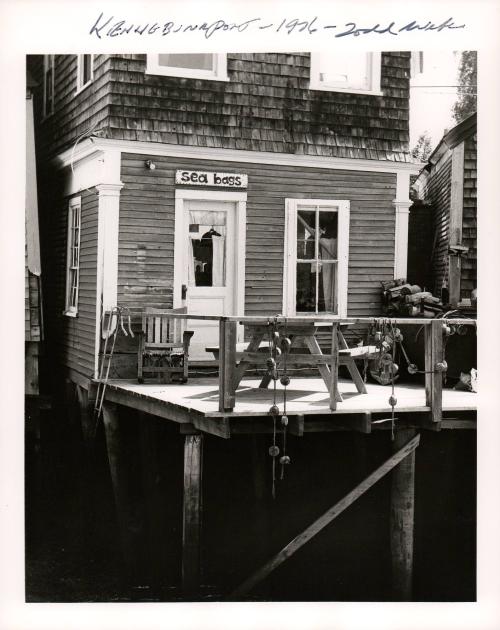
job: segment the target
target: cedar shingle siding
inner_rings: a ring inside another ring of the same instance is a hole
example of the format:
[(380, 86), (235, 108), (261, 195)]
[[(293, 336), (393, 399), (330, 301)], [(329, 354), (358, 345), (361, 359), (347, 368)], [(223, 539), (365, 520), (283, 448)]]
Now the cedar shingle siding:
[[(95, 124), (103, 137), (195, 146), (355, 158), (409, 161), (408, 149), (410, 52), (390, 52), (382, 54), (381, 82), (382, 96), (309, 90), (310, 53), (263, 53), (227, 54), (229, 82), (161, 76), (146, 74), (146, 55), (94, 55), (94, 82), (75, 96), (77, 55), (55, 55), (55, 113), (43, 123), (40, 143), (52, 153), (68, 148), (81, 133)], [(36, 57), (30, 65), (33, 73), (40, 81), (39, 92), (44, 84), (41, 80), (42, 57)]]

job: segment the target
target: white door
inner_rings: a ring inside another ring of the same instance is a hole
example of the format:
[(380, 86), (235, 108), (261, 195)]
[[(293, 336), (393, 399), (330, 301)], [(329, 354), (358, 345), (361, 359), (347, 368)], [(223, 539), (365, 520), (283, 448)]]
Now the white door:
[[(189, 313), (204, 315), (233, 315), (235, 311), (235, 226), (236, 204), (233, 202), (186, 199), (184, 203), (183, 227), (185, 254), (183, 258), (182, 281), (185, 303)], [(188, 329), (195, 332), (190, 344), (190, 360), (211, 360), (214, 356), (206, 352), (206, 346), (219, 346), (219, 329), (217, 321), (205, 320), (188, 320)]]

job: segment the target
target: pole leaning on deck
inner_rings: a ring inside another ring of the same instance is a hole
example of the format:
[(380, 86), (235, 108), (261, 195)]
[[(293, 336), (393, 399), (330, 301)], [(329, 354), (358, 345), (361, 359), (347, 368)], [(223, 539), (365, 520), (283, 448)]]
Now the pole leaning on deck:
[(202, 456), (203, 438), (202, 434), (191, 434), (185, 436), (184, 451), (184, 486), (183, 509), (183, 539), (182, 562), (182, 587), (185, 595), (195, 596), (199, 592), (201, 561), (201, 534), (202, 512)]
[(235, 368), (236, 368), (236, 335), (237, 323), (228, 321), (222, 317), (219, 324), (219, 411), (229, 411), (233, 409), (235, 405), (235, 392), (233, 384)]
[(430, 407), (431, 419), (432, 423), (440, 423), (442, 419), (442, 393), (443, 371), (439, 369), (443, 364), (443, 325), (441, 320), (434, 320), (425, 326), (425, 381), (426, 405)]
[[(412, 601), (412, 595), (414, 524), (415, 488), (415, 449), (394, 468), (392, 475), (390, 527), (390, 534), (392, 569), (392, 584), (393, 600), (398, 601)], [(414, 438), (416, 433), (414, 429), (398, 429), (393, 444), (393, 450), (398, 451), (405, 443)]]

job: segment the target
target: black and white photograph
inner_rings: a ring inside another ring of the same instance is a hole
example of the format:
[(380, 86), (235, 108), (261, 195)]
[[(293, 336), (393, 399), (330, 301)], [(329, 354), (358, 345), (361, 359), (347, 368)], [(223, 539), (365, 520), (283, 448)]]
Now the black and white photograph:
[(275, 7), (169, 2), (75, 5), (74, 20), (63, 2), (27, 3), (32, 12), (22, 26), (20, 5), (0, 5), (10, 31), (0, 55), (0, 73), (8, 88), (3, 107), (1, 270), (3, 302), (2, 403), (0, 534), (6, 554), (0, 581), (0, 628), (27, 630), (98, 628), (243, 628), (431, 630), (495, 630), (500, 616), (494, 593), (498, 584), (498, 403), (498, 221), (495, 196), (499, 48), (492, 25), (500, 7), (488, 0), (477, 14), (446, 2), (394, 10), (389, 3), (309, 7), (279, 2)]
[(97, 54), (28, 56), (27, 66), (28, 189), (26, 223), (26, 597), (28, 601), (475, 601), (475, 592), (477, 211), (476, 51), (324, 52), (315, 53)]

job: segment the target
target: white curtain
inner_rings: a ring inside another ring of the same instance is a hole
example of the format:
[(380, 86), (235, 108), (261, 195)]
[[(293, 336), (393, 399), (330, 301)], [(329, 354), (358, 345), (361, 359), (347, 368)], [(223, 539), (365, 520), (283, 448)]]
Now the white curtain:
[[(334, 312), (335, 302), (335, 273), (336, 265), (333, 263), (326, 263), (326, 262), (321, 265), (323, 290), (325, 305), (325, 311), (330, 312)], [(336, 254), (336, 238), (320, 238), (320, 257), (325, 260), (333, 258)]]
[(212, 277), (212, 286), (218, 286), (216, 287), (224, 286), (224, 236), (212, 236), (213, 254)]

